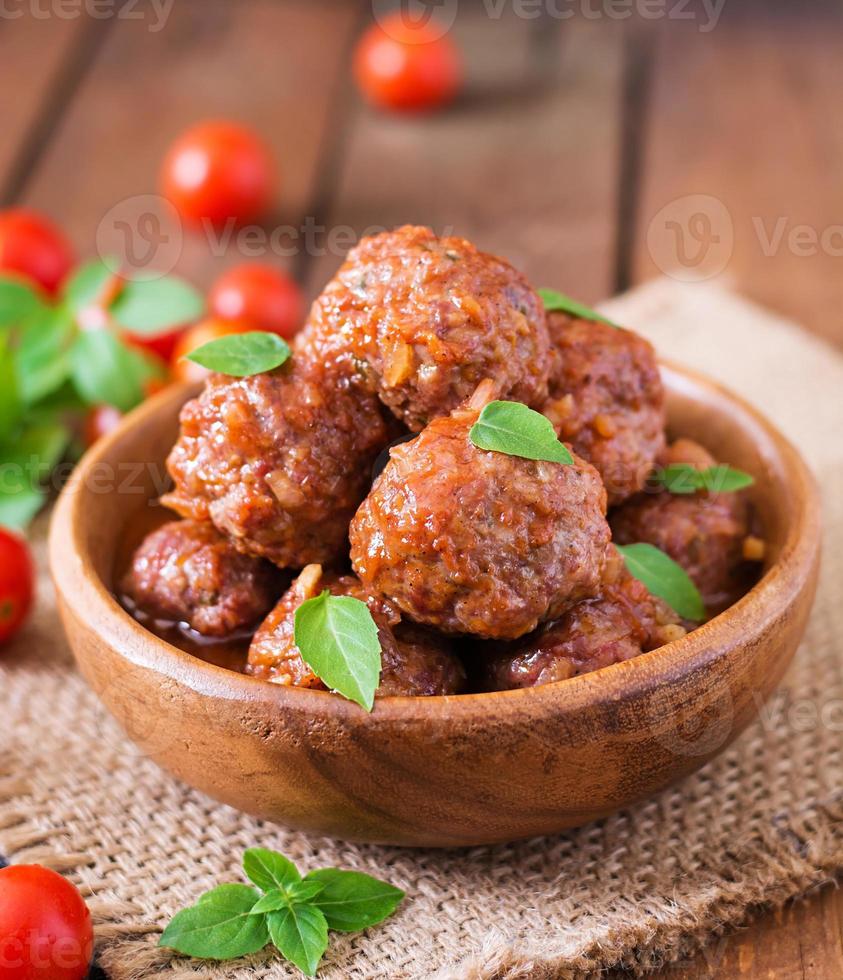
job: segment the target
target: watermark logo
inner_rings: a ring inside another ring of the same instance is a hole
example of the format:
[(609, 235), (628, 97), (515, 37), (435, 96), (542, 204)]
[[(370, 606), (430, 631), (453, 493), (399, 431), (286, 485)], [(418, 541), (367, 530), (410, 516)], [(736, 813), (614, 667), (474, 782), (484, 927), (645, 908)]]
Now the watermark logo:
[(138, 0), (0, 0), (0, 20), (16, 20), (27, 15), (34, 20), (74, 20), (83, 17), (93, 20), (104, 20), (115, 19), (131, 21), (147, 21), (147, 28), (150, 33), (158, 33), (165, 27), (176, 0), (150, 0), (149, 4)]
[(651, 220), (647, 233), (647, 247), (654, 262), (663, 273), (677, 280), (688, 282), (700, 282), (717, 276), (726, 268), (732, 256), (734, 247), (734, 227), (730, 213), (722, 201), (711, 195), (695, 194), (681, 197), (664, 206)]
[[(412, 31), (419, 31), (418, 43), (427, 43), (443, 36), (453, 27), (458, 11), (459, 0), (401, 0), (397, 3), (393, 0), (373, 0), (372, 4), (374, 19), (388, 35), (405, 43), (412, 43)], [(399, 38), (395, 25), (400, 25), (401, 33)]]
[(99, 223), (96, 236), (96, 248), (101, 259), (114, 272), (127, 277), (159, 278), (172, 271), (181, 256), (183, 241), (183, 230), (179, 215), (172, 203), (157, 195), (148, 194), (129, 197), (119, 202), (108, 211)]

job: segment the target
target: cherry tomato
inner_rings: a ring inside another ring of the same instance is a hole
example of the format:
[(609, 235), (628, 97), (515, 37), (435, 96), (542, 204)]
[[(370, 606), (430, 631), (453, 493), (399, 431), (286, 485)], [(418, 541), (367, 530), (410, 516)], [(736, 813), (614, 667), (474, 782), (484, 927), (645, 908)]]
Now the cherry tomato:
[(20, 536), (0, 526), (0, 645), (11, 638), (25, 622), (33, 601), (35, 576), (33, 564), (27, 544)]
[(222, 320), (232, 322), (245, 322), (253, 324), (254, 328), (276, 333), (289, 340), (301, 325), (304, 303), (300, 289), (292, 279), (272, 266), (254, 263), (237, 265), (226, 272), (216, 281), (209, 294), (209, 304), (212, 314)]
[(462, 75), (460, 55), (454, 43), (434, 23), (412, 24), (399, 12), (370, 27), (359, 41), (355, 52), (354, 71), (359, 88), (370, 103), (380, 108), (408, 112), (429, 110), (449, 104), (458, 93)]
[(173, 356), (176, 347), (184, 332), (184, 327), (180, 327), (154, 336), (145, 336), (124, 332), (123, 336), (133, 346), (144, 350), (165, 362), (169, 362)]
[(55, 872), (37, 865), (20, 865), (0, 869), (0, 975), (5, 980), (82, 980), (87, 976), (93, 954), (94, 939), (91, 916), (79, 892), (71, 883)]
[(254, 325), (228, 322), (212, 319), (208, 319), (200, 322), (183, 334), (174, 352), (171, 368), (174, 379), (185, 382), (193, 382), (205, 379), (211, 372), (200, 365), (185, 359), (188, 354), (203, 345), (226, 335), (247, 332), (257, 329)]
[(64, 235), (54, 223), (36, 212), (19, 208), (0, 211), (0, 269), (20, 273), (41, 286), (53, 295), (74, 264), (75, 259), (72, 247)]
[(198, 224), (205, 218), (215, 225), (221, 225), (230, 219), (245, 222), (259, 218), (265, 214), (272, 202), (274, 182), (274, 165), (271, 151), (263, 139), (250, 128), (228, 121), (208, 121), (196, 125), (184, 132), (171, 147), (164, 161), (161, 174), (162, 194), (172, 202), (185, 220)]
[(85, 419), (83, 433), (84, 442), (86, 447), (90, 448), (101, 438), (114, 430), (123, 418), (123, 413), (113, 406), (105, 404), (91, 408)]

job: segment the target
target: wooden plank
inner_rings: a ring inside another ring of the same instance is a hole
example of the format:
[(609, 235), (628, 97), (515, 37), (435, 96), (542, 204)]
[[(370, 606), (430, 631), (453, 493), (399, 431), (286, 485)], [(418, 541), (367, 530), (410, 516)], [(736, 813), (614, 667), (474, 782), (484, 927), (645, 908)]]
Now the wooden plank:
[[(466, 59), (468, 88), (457, 104), (447, 111), (423, 117), (388, 116), (364, 106), (354, 92), (348, 92), (348, 137), (338, 155), (333, 200), (326, 201), (326, 225), (358, 235), (367, 229), (421, 222), (468, 237), (483, 249), (505, 255), (540, 285), (554, 285), (590, 302), (612, 293), (624, 30), (617, 21), (553, 20), (543, 23), (516, 17), (510, 4), (499, 20), (485, 15), (482, 5), (461, 5), (453, 34)], [(342, 258), (335, 252), (314, 257), (308, 281), (311, 294), (319, 291)]]
[[(44, 156), (24, 190), (24, 202), (44, 209), (65, 226), (83, 254), (93, 254), (100, 221), (114, 232), (121, 217), (135, 225), (135, 252), (152, 254), (152, 264), (168, 266), (174, 253), (179, 255), (176, 269), (200, 283), (207, 283), (224, 266), (245, 258), (265, 258), (283, 265), (291, 262), (271, 248), (269, 233), (279, 226), (300, 227), (315, 192), (320, 154), (351, 31), (358, 14), (354, 6), (329, 0), (318, 5), (291, 0), (244, 0), (234, 5), (225, 0), (183, 0), (175, 4), (162, 30), (149, 30), (156, 17), (149, 3), (139, 8), (141, 19), (115, 19), (107, 39)], [(150, 202), (120, 203), (140, 195), (155, 195), (159, 165), (170, 142), (185, 127), (199, 119), (229, 117), (254, 125), (272, 144), (280, 164), (282, 186), (278, 212), (267, 224), (264, 240), (245, 249), (236, 235), (223, 242), (217, 236), (185, 231), (180, 250), (176, 236), (157, 247), (156, 236), (173, 232), (169, 224), (136, 226)]]
[[(643, 178), (632, 267), (635, 280), (646, 279), (684, 261), (683, 276), (699, 269), (712, 273), (722, 266), (721, 279), (759, 301), (789, 315), (835, 343), (843, 345), (843, 281), (839, 273), (843, 244), (843, 112), (840, 101), (843, 78), (843, 6), (831, 0), (815, 0), (797, 5), (750, 0), (741, 4), (726, 4), (720, 24), (708, 34), (700, 34), (693, 23), (662, 22), (654, 52)], [(689, 195), (705, 195), (707, 200), (682, 201)]]
[(48, 126), (54, 109), (61, 109), (59, 104), (77, 71), (77, 58), (88, 49), (92, 30), (102, 34), (105, 30), (104, 21), (94, 25), (81, 19), (36, 18), (26, 5), (11, 8), (21, 15), (0, 21), (0, 117), (3, 137), (0, 141), (0, 199), (4, 205), (13, 202), (16, 190), (30, 159), (35, 155), (46, 134), (42, 132), (42, 121)]

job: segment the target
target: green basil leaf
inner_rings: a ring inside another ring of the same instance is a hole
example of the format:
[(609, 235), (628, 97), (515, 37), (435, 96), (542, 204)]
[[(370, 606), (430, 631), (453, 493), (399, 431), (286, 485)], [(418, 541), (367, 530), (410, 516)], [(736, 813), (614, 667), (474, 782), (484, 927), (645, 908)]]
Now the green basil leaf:
[(17, 325), (44, 307), (44, 303), (35, 290), (22, 281), (10, 276), (1, 276), (0, 281), (0, 328)]
[(713, 493), (735, 492), (753, 485), (755, 481), (751, 475), (743, 471), (724, 465), (716, 465), (703, 470), (700, 474), (703, 486), (708, 492)]
[(14, 430), (22, 417), (24, 405), (23, 399), (19, 389), (18, 378), (14, 356), (8, 335), (0, 333), (0, 439), (7, 438)]
[(675, 463), (654, 472), (652, 481), (664, 487), (673, 494), (682, 495), (692, 494), (702, 490), (712, 493), (733, 492), (746, 488), (754, 484), (754, 478), (748, 473), (723, 465), (717, 465), (700, 470), (689, 464)]
[(0, 485), (0, 526), (22, 531), (27, 527), (42, 508), (47, 500), (43, 491), (33, 488), (9, 492)]
[(102, 329), (80, 333), (70, 350), (70, 362), (73, 381), (78, 392), (90, 404), (110, 404), (125, 413), (144, 400), (144, 384), (161, 374), (154, 362), (140, 351), (130, 347), (108, 330)]
[(126, 330), (141, 336), (154, 336), (177, 328), (199, 318), (204, 311), (205, 305), (202, 295), (192, 286), (183, 280), (173, 277), (165, 277), (156, 279), (136, 279), (125, 282), (121, 291), (109, 309), (116, 322)]
[(60, 389), (70, 377), (70, 361), (68, 352), (74, 338), (76, 330), (70, 311), (62, 307), (44, 308), (27, 320), (15, 356), (22, 398), (29, 407)]
[(284, 887), (273, 889), (265, 894), (254, 907), (253, 912), (255, 914), (279, 910), (295, 904), (303, 904), (308, 902), (323, 890), (323, 886), (318, 881), (298, 881)]
[(196, 905), (177, 914), (166, 928), (159, 941), (159, 946), (170, 948), (187, 955), (206, 959), (227, 960), (254, 953), (266, 946), (270, 938), (265, 917), (251, 913), (260, 896), (258, 891), (245, 885), (230, 884), (219, 886), (200, 898)]
[(295, 612), (294, 627), (294, 640), (304, 661), (328, 687), (371, 711), (381, 672), (381, 651), (377, 627), (365, 602), (349, 596), (333, 596), (326, 589), (321, 595), (305, 601)]
[(284, 909), (270, 912), (266, 915), (271, 940), (284, 957), (290, 961), (308, 976), (313, 976), (328, 946), (328, 926), (324, 915), (317, 907), (305, 904), (294, 904)]
[(617, 549), (623, 557), (628, 572), (642, 582), (651, 593), (666, 601), (680, 617), (695, 621), (703, 621), (706, 617), (706, 612), (700, 593), (684, 569), (665, 553), (651, 544), (645, 543), (636, 543), (627, 545), (618, 545)]
[(547, 288), (539, 288), (538, 291), (547, 312), (564, 312), (576, 317), (588, 320), (595, 321), (620, 329), (618, 325), (592, 309), (555, 290)]
[(380, 922), (392, 914), (405, 896), (403, 891), (385, 882), (360, 872), (345, 871), (334, 868), (327, 868), (308, 873), (304, 882), (316, 881), (324, 887), (312, 901), (325, 915), (329, 928), (340, 931), (349, 932), (362, 930)]
[(469, 434), (471, 442), (480, 449), (495, 451), (523, 458), (569, 464), (574, 463), (571, 453), (558, 439), (551, 423), (546, 417), (519, 402), (493, 401), (484, 407), (477, 421), (472, 427)]
[(290, 357), (290, 348), (283, 338), (273, 333), (255, 331), (224, 336), (203, 345), (187, 355), (187, 359), (216, 372), (237, 377), (245, 377), (273, 370), (283, 364)]
[(77, 314), (87, 307), (98, 305), (108, 298), (108, 286), (115, 279), (114, 262), (110, 268), (104, 261), (94, 260), (79, 267), (64, 285), (62, 289), (62, 297), (73, 314)]
[(243, 864), (244, 870), (249, 879), (265, 892), (292, 884), (301, 880), (301, 876), (292, 861), (277, 852), (262, 848), (251, 848), (244, 853)]

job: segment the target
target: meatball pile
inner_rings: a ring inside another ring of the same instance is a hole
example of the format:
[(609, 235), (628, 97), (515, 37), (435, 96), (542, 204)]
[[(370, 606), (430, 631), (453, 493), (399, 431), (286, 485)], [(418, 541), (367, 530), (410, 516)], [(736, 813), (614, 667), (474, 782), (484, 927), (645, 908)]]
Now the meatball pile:
[[(179, 436), (167, 462), (174, 488), (161, 501), (184, 518), (167, 524), (144, 540), (121, 584), (127, 602), (140, 616), (185, 626), (214, 640), (246, 635), (251, 639), (243, 669), (255, 678), (284, 686), (325, 688), (295, 646), (295, 612), (302, 603), (324, 591), (365, 601), (378, 630), (383, 664), (377, 697), (454, 695), (466, 690), (499, 690), (550, 683), (627, 660), (681, 637), (689, 626), (627, 571), (613, 543), (649, 542), (667, 552), (695, 581), (711, 614), (742, 592), (751, 512), (742, 493), (676, 495), (647, 485), (653, 469), (682, 461), (703, 470), (715, 462), (703, 448), (683, 439), (666, 448), (664, 396), (653, 347), (632, 331), (558, 312), (546, 314), (534, 287), (504, 260), (479, 251), (463, 238), (436, 236), (430, 229), (410, 226), (362, 240), (315, 303), (286, 363), (274, 371), (242, 378), (214, 375), (181, 412)], [(485, 406), (497, 400), (519, 402), (544, 414), (572, 455), (568, 464), (476, 447), (470, 435)]]

